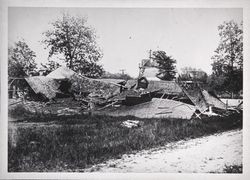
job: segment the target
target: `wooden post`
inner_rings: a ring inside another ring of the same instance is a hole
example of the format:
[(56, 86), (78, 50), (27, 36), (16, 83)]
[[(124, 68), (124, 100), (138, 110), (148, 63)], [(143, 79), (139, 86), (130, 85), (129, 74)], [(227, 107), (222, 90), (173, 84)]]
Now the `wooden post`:
[(91, 98), (88, 104), (88, 112), (91, 117), (93, 114), (94, 108), (95, 110), (95, 105), (92, 99), (93, 98)]
[(13, 85), (13, 93), (12, 97), (14, 98), (18, 98), (16, 96), (16, 87), (17, 86)]
[(14, 98), (13, 97), (13, 85), (10, 85), (9, 91), (8, 94), (10, 99)]

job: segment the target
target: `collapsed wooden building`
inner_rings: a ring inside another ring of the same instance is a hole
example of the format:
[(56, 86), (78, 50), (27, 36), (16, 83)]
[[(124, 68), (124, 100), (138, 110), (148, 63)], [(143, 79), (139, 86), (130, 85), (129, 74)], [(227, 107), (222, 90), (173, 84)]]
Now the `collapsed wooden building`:
[(33, 100), (55, 101), (60, 98), (65, 97), (71, 97), (73, 101), (81, 101), (84, 108), (86, 112), (90, 110), (94, 113), (99, 114), (105, 114), (115, 116), (125, 116), (130, 115), (145, 118), (159, 117), (166, 118), (180, 118), (189, 119), (193, 117), (200, 117), (202, 114), (208, 116), (222, 114), (227, 110), (227, 106), (219, 98), (202, 88), (198, 82), (190, 82), (177, 80), (173, 81), (163, 81), (158, 79), (155, 75), (156, 64), (149, 61), (144, 60), (143, 64), (140, 68), (140, 74), (137, 79), (129, 80), (128, 81), (116, 79), (94, 79), (83, 76), (65, 67), (61, 67), (48, 74), (47, 76), (38, 76), (23, 78), (26, 84), (26, 88), (30, 96), (38, 98), (30, 98)]

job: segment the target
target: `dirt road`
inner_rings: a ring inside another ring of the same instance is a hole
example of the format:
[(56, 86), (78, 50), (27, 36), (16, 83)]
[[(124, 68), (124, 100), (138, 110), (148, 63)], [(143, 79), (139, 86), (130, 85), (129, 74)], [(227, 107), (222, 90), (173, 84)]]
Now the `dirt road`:
[(198, 173), (207, 172), (222, 172), (225, 165), (238, 165), (242, 164), (242, 130), (235, 130), (231, 131), (220, 133), (213, 135), (195, 139), (185, 141), (181, 141), (174, 143), (170, 143), (162, 147), (148, 150), (141, 151), (137, 153), (133, 154), (127, 154), (123, 155), (121, 159), (110, 160), (102, 164), (99, 164), (85, 170), (85, 172), (132, 172), (158, 172), (175, 173), (179, 172), (188, 173), (200, 172)]

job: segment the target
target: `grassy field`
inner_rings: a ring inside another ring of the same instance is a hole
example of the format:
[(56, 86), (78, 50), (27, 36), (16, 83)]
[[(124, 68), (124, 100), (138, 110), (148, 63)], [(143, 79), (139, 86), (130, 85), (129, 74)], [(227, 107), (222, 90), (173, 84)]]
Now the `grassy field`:
[[(78, 171), (81, 169), (86, 168), (96, 163), (99, 163), (111, 158), (118, 158), (125, 153), (132, 153), (136, 151), (163, 145), (169, 142), (177, 141), (183, 139), (194, 138), (223, 131), (239, 128), (242, 128), (242, 114), (235, 114), (228, 117), (215, 117), (211, 118), (186, 120), (182, 119), (141, 119), (133, 117), (119, 117), (78, 115), (72, 116), (50, 117), (29, 118), (25, 121), (32, 122), (36, 122), (32, 126), (26, 125), (18, 125), (26, 123), (15, 123), (15, 127), (16, 139), (14, 145), (11, 140), (13, 131), (9, 130), (8, 159), (8, 172), (33, 172), (50, 171), (54, 172), (63, 171)], [(121, 127), (123, 120), (134, 119), (140, 120), (140, 127), (134, 128)], [(43, 123), (39, 125), (38, 121)], [(47, 124), (46, 122), (54, 122)]]

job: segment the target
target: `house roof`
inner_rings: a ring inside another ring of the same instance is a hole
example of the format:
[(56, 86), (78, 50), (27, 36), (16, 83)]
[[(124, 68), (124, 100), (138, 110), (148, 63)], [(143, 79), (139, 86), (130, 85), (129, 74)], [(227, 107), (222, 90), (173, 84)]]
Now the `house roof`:
[(142, 59), (141, 64), (142, 67), (158, 67), (158, 63), (155, 61), (151, 59)]
[(159, 72), (158, 68), (154, 67), (149, 67), (145, 68), (143, 73), (142, 76), (148, 78), (146, 79), (151, 80), (160, 81), (160, 80), (157, 76), (158, 72)]
[(74, 75), (77, 73), (72, 70), (64, 66), (62, 66), (58, 68), (50, 73), (45, 77), (48, 77), (54, 79), (69, 79)]
[(36, 94), (40, 93), (44, 95), (46, 98), (50, 99), (55, 97), (56, 95), (56, 93), (63, 93), (58, 89), (60, 85), (60, 84), (54, 80), (54, 79), (43, 76), (35, 76), (26, 78), (25, 79), (29, 85)]

